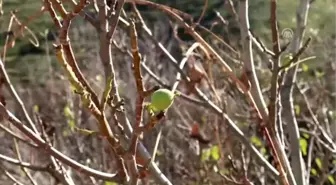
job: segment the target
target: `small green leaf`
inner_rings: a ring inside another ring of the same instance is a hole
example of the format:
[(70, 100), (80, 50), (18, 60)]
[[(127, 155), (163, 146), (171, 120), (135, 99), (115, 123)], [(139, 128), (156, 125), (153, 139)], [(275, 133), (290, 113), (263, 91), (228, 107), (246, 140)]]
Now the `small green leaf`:
[(316, 71), (316, 74), (317, 78), (320, 78), (324, 76), (326, 74), (324, 72)]
[(310, 135), (306, 133), (303, 133), (302, 136), (307, 139), (311, 138), (310, 137)]
[(313, 176), (317, 176), (317, 170), (313, 168), (311, 169), (311, 173)]
[(238, 126), (239, 127), (248, 127), (249, 125), (247, 122), (239, 121), (236, 123)]
[(117, 183), (108, 181), (105, 181), (105, 185), (119, 185)]
[(294, 107), (295, 111), (295, 114), (298, 115), (300, 114), (300, 106), (299, 105), (295, 105)]
[(335, 185), (336, 183), (334, 177), (331, 175), (329, 175), (328, 178), (329, 182), (333, 185)]
[(210, 152), (211, 150), (211, 157), (215, 160), (217, 160), (215, 161), (219, 160), (220, 157), (219, 148), (216, 144), (215, 146), (211, 147)]
[(157, 157), (158, 156), (162, 156), (164, 153), (158, 150), (156, 152)]
[(319, 169), (322, 169), (322, 162), (320, 158), (315, 158), (315, 162)]
[(69, 120), (68, 122), (69, 128), (70, 126), (71, 131), (73, 131), (76, 125), (74, 120)]
[(62, 134), (63, 136), (64, 137), (69, 136), (69, 131), (67, 130), (63, 130)]
[(263, 149), (262, 147), (260, 151), (261, 153), (261, 154), (265, 155), (267, 152), (267, 150), (264, 146)]
[(39, 106), (38, 105), (34, 105), (33, 107), (33, 111), (37, 113), (38, 111), (39, 113)]
[(264, 146), (263, 145), (263, 144), (261, 140), (257, 137), (256, 136), (252, 136), (251, 138), (251, 142), (258, 147)]
[(73, 112), (71, 110), (68, 105), (64, 107), (64, 116), (65, 114), (66, 118), (71, 119), (73, 119), (74, 115), (73, 117)]
[(67, 120), (69, 126), (72, 132), (74, 130), (75, 126), (75, 124), (74, 113), (73, 113), (68, 105), (67, 104), (64, 108), (64, 114)]
[(229, 173), (231, 172), (227, 169), (222, 169), (221, 171), (220, 169), (220, 174), (227, 175), (231, 174)]
[(303, 156), (306, 156), (307, 154), (308, 143), (306, 139), (302, 138), (300, 138), (300, 145)]
[(288, 65), (289, 63), (293, 58), (293, 57), (291, 53), (290, 53), (286, 55), (282, 58), (281, 64), (282, 62), (282, 65)]
[(210, 149), (203, 149), (202, 152), (201, 156), (201, 160), (202, 162), (207, 161), (209, 160), (211, 153)]
[(308, 65), (307, 64), (303, 64), (302, 62), (301, 67), (303, 71), (303, 72), (307, 72), (309, 69)]

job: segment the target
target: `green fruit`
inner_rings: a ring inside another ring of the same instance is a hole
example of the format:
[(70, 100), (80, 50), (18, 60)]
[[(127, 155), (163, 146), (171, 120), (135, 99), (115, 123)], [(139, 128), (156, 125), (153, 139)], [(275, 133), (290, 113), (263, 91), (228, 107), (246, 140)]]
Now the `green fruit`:
[(169, 108), (173, 103), (173, 102), (175, 95), (173, 92), (167, 89), (159, 89), (152, 94), (151, 99), (151, 107), (154, 112), (163, 111)]

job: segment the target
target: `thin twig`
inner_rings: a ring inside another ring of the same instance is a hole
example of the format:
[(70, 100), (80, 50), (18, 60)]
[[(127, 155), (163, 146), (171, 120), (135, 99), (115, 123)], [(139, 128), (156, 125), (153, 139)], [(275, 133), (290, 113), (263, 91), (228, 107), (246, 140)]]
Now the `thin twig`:
[(112, 19), (110, 21), (110, 26), (111, 24), (109, 32), (107, 34), (107, 39), (111, 41), (112, 41), (114, 33), (118, 24), (119, 20), (120, 13), (125, 2), (125, 0), (116, 0), (118, 1), (117, 6), (116, 8), (115, 6), (114, 15), (113, 14)]
[(6, 59), (7, 50), (8, 46), (7, 46), (9, 42), (9, 39), (11, 35), (10, 33), (11, 33), (12, 26), (14, 18), (14, 16), (12, 15), (9, 21), (7, 32), (7, 36), (6, 37), (4, 46), (3, 51), (1, 54), (2, 59), (5, 63)]
[[(26, 175), (31, 183), (31, 184), (36, 185), (37, 185), (37, 182), (33, 178), (27, 169), (28, 168), (26, 168), (22, 166), (20, 166), (25, 175)], [(16, 138), (13, 138), (14, 142), (14, 145), (15, 151), (17, 155), (18, 160), (21, 162), (22, 162), (22, 160), (20, 152), (18, 143)]]
[(18, 103), (21, 112), (23, 113), (24, 117), (25, 120), (31, 129), (36, 133), (38, 133), (38, 131), (35, 126), (28, 113), (25, 107), (25, 106), (20, 98), (11, 82), (4, 66), (4, 64), (0, 58), (0, 73), (2, 77), (5, 81), (5, 84), (10, 92), (12, 97), (13, 97), (16, 103), (17, 105)]
[(264, 100), (260, 90), (259, 83), (256, 74), (252, 52), (252, 45), (251, 38), (249, 30), (248, 9), (248, 0), (243, 0), (245, 1), (240, 1), (240, 6), (239, 10), (241, 29), (241, 36), (243, 40), (243, 53), (244, 67), (248, 77), (252, 85), (251, 89), (251, 93), (253, 97), (249, 99), (253, 100), (253, 98), (256, 102), (256, 106), (253, 107), (258, 116), (259, 122), (261, 129), (267, 140), (272, 151), (273, 156), (278, 163), (277, 168), (280, 174), (280, 179), (284, 184), (288, 184), (282, 166), (279, 162), (279, 158), (278, 156), (279, 150), (275, 150), (279, 148), (279, 145), (276, 139), (274, 132), (265, 126), (271, 118), (269, 118), (266, 108)]
[[(300, 138), (298, 126), (294, 110), (293, 99), (293, 92), (294, 84), (296, 80), (296, 76), (298, 65), (283, 74), (282, 87), (280, 88), (281, 106), (281, 119), (287, 123), (286, 130), (288, 134), (289, 147), (292, 152), (290, 158), (291, 156), (291, 165), (293, 174), (295, 178), (296, 184), (300, 185), (305, 183), (305, 165), (302, 159), (302, 154), (300, 150), (299, 138)], [(296, 24), (297, 24), (293, 38), (289, 46), (289, 53), (297, 53), (301, 46), (305, 28), (306, 28), (308, 18), (308, 14), (310, 6), (310, 0), (300, 0), (296, 12)]]
[[(249, 141), (245, 136), (243, 133), (236, 125), (228, 116), (228, 115), (224, 114), (222, 110), (206, 97), (203, 92), (201, 92), (196, 86), (196, 93), (198, 97), (202, 99), (205, 103), (205, 106), (215, 112), (217, 115), (226, 120), (229, 126), (233, 130), (235, 134), (244, 144), (257, 158), (260, 163), (267, 167), (267, 168), (273, 175), (278, 176), (278, 173), (272, 166)], [(177, 61), (167, 50), (162, 44), (156, 41), (153, 37), (153, 35), (145, 30), (145, 32), (158, 48), (167, 56), (169, 60), (177, 70), (181, 73), (184, 80), (190, 81), (190, 80), (178, 66), (178, 62)], [(130, 25), (125, 21), (121, 19), (123, 24), (128, 25)]]
[(11, 180), (13, 181), (15, 185), (25, 185), (19, 181), (10, 173), (6, 170), (0, 165), (0, 170), (2, 170), (3, 171), (5, 176), (6, 176)]
[(284, 70), (284, 69), (288, 70), (293, 67), (299, 64), (304, 61), (306, 60), (298, 60), (299, 58), (305, 50), (306, 50), (310, 43), (311, 39), (312, 38), (308, 38), (301, 48), (299, 50), (290, 61), (279, 68), (279, 70)]
[(203, 6), (201, 14), (198, 19), (195, 23), (194, 22), (192, 27), (195, 28), (195, 25), (199, 25), (205, 14), (208, 7), (208, 0), (204, 0), (205, 2), (204, 6)]
[(279, 100), (279, 86), (278, 82), (280, 65), (280, 56), (281, 52), (279, 40), (279, 36), (277, 20), (277, 0), (272, 0), (270, 6), (270, 21), (272, 33), (272, 46), (274, 54), (273, 58), (273, 65), (271, 81), (270, 97), (269, 101), (270, 101), (268, 108), (269, 108), (269, 121), (267, 125), (273, 144), (276, 153), (274, 153), (276, 166), (280, 174), (283, 185), (289, 185), (289, 181), (291, 185), (296, 185), (296, 183), (293, 174), (283, 147), (280, 140), (278, 131), (276, 127), (278, 119), (278, 114), (277, 114), (280, 101)]
[(36, 171), (45, 171), (47, 167), (46, 166), (42, 166), (34, 165), (30, 163), (21, 161), (22, 160), (18, 160), (11, 157), (6, 156), (2, 154), (0, 154), (0, 160), (7, 162), (11, 164), (26, 168)]
[(81, 164), (74, 160), (66, 156), (57, 150), (53, 147), (49, 145), (35, 133), (29, 128), (26, 126), (17, 118), (10, 112), (6, 109), (2, 103), (0, 103), (0, 114), (28, 137), (47, 153), (53, 156), (66, 165), (67, 165), (78, 171), (94, 177), (96, 177), (105, 180), (114, 181), (118, 182), (120, 180), (117, 174), (112, 174), (101, 172)]
[(132, 159), (135, 164), (133, 164), (133, 176), (131, 180), (135, 185), (138, 184), (138, 180), (137, 175), (138, 171), (136, 166), (135, 159), (138, 141), (138, 138), (140, 133), (136, 133), (138, 132), (142, 122), (143, 116), (143, 111), (145, 94), (145, 90), (142, 79), (141, 68), (141, 58), (138, 47), (138, 38), (134, 22), (132, 20), (131, 23), (130, 28), (131, 46), (131, 50), (133, 58), (133, 64), (132, 66), (136, 83), (137, 92), (136, 105), (136, 110), (135, 123), (133, 128), (133, 132), (132, 136), (131, 143), (129, 150), (132, 156)]
[(299, 88), (297, 84), (296, 85), (297, 89), (298, 89), (300, 94), (303, 96), (304, 100), (305, 103), (307, 108), (310, 115), (313, 120), (313, 123), (321, 133), (324, 139), (324, 140), (328, 142), (328, 145), (332, 147), (332, 150), (336, 151), (336, 144), (333, 142), (332, 137), (331, 138), (322, 126), (315, 115), (309, 102), (308, 98), (304, 92)]
[(310, 141), (307, 154), (307, 166), (306, 175), (307, 173), (306, 179), (306, 183), (307, 185), (310, 184), (310, 176), (312, 161), (313, 154), (313, 150), (315, 143), (315, 136), (312, 136), (310, 140)]
[(0, 125), (0, 129), (2, 129), (2, 130), (18, 140), (28, 145), (29, 146), (34, 147), (32, 148), (36, 148), (39, 147), (35, 144), (24, 138), (23, 138), (14, 132), (10, 129), (1, 124)]

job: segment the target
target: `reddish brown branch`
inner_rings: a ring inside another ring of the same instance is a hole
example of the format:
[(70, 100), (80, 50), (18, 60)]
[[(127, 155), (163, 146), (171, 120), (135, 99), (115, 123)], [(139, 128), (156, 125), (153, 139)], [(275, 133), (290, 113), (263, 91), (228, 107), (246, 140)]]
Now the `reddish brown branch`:
[(51, 17), (53, 21), (55, 26), (59, 29), (61, 29), (62, 26), (60, 20), (58, 20), (57, 15), (53, 7), (51, 2), (48, 0), (44, 0), (44, 3), (47, 10), (48, 10)]
[(137, 141), (138, 135), (137, 137), (136, 133), (141, 124), (142, 120), (143, 105), (144, 99), (144, 88), (143, 84), (142, 79), (140, 64), (141, 60), (140, 55), (138, 49), (137, 34), (134, 23), (135, 22), (131, 22), (130, 28), (131, 30), (131, 49), (133, 57), (133, 66), (132, 66), (136, 83), (137, 90), (136, 111), (136, 121), (133, 129), (134, 133), (132, 139), (132, 143), (130, 149), (130, 150), (133, 155), (136, 153), (136, 147)]
[(138, 41), (136, 29), (135, 25), (133, 21), (131, 21), (130, 29), (131, 45), (131, 50), (133, 57), (133, 66), (132, 66), (136, 83), (137, 90), (136, 107), (136, 111), (135, 124), (133, 127), (133, 131), (130, 148), (129, 149), (133, 165), (133, 169), (131, 169), (133, 173), (132, 182), (137, 185), (137, 181), (138, 171), (136, 167), (136, 163), (135, 159), (137, 148), (139, 133), (140, 135), (139, 128), (140, 128), (143, 117), (143, 105), (145, 96), (145, 91), (144, 86), (142, 81), (141, 66), (141, 58), (138, 47)]
[[(85, 1), (82, 0), (82, 1), (75, 6), (72, 12), (68, 13), (66, 17), (66, 19), (64, 19), (63, 24), (60, 28), (60, 33), (59, 37), (60, 43), (62, 46), (69, 65), (70, 65), (79, 81), (83, 84), (90, 93), (93, 101), (97, 106), (99, 105), (99, 101), (97, 96), (96, 94), (89, 84), (80, 70), (77, 64), (70, 42), (68, 34), (68, 31), (71, 24), (71, 20), (86, 6)], [(56, 15), (53, 9), (49, 9), (50, 15), (52, 16)], [(56, 17), (52, 19), (56, 20)]]
[(50, 1), (55, 8), (61, 15), (62, 18), (65, 19), (66, 19), (67, 15), (68, 15), (68, 13), (64, 7), (61, 1), (59, 0), (50, 0)]
[[(82, 98), (90, 112), (94, 115), (98, 122), (101, 135), (106, 139), (111, 146), (117, 157), (118, 162), (119, 166), (119, 170), (121, 177), (127, 177), (127, 173), (122, 157), (124, 150), (120, 144), (119, 141), (113, 133), (108, 122), (106, 117), (104, 111), (100, 111), (98, 107), (100, 107), (100, 103), (96, 94), (90, 86), (84, 77), (79, 68), (71, 47), (69, 36), (68, 34), (72, 19), (80, 13), (84, 8), (87, 5), (85, 0), (81, 0), (78, 4), (74, 6), (73, 11), (67, 14), (65, 19), (63, 20), (63, 24), (60, 30), (60, 34), (59, 38), (60, 42), (60, 46), (55, 47), (57, 51), (56, 53), (60, 62), (65, 66), (70, 65), (66, 68), (66, 71), (71, 77), (70, 81), (76, 85)], [(74, 76), (70, 75), (74, 72)], [(85, 94), (87, 90), (89, 94)], [(55, 15), (52, 12), (51, 15)]]

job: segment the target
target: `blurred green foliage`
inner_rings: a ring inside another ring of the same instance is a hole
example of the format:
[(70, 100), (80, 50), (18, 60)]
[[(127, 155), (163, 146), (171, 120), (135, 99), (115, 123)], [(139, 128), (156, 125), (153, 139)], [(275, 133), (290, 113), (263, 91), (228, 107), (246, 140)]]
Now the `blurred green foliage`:
[[(50, 60), (46, 54), (47, 50), (52, 48), (45, 49), (47, 47), (46, 30), (55, 30), (50, 17), (48, 13), (44, 13), (41, 17), (28, 26), (36, 35), (40, 43), (40, 48), (36, 48), (28, 41), (29, 36), (26, 32), (26, 36), (17, 40), (15, 47), (8, 50), (7, 62), (14, 61), (8, 66), (15, 68), (21, 74), (20, 67), (26, 70), (27, 66), (38, 66), (44, 70), (54, 64), (45, 62), (41, 66), (41, 61)], [(323, 46), (316, 44), (316, 42), (325, 42), (335, 38), (335, 5), (334, 0), (325, 0), (323, 1), (314, 1), (309, 14), (308, 25), (306, 31), (306, 36), (310, 36), (314, 37), (314, 50), (318, 59), (307, 62), (307, 66), (313, 65), (317, 65), (322, 61), (327, 60), (330, 55), (323, 44)], [(30, 0), (5, 0), (3, 5), (4, 13), (0, 18), (0, 45), (3, 46), (10, 15), (10, 11), (17, 10), (17, 15), (22, 22), (41, 9), (42, 1)], [(249, 12), (251, 28), (265, 44), (269, 47), (270, 36), (269, 13), (270, 5), (269, 1), (259, 0), (249, 1)], [(286, 0), (278, 1), (278, 12), (279, 30), (286, 28), (294, 29), (296, 24), (295, 20), (296, 16), (296, 9), (299, 1)], [(153, 0), (155, 2), (167, 5), (181, 10), (190, 14), (197, 20), (201, 14), (205, 0), (199, 0), (171, 1), (167, 0)], [(208, 1), (208, 6), (207, 11), (201, 22), (201, 24), (209, 28), (216, 15), (217, 10), (228, 22), (232, 21), (232, 17), (228, 10), (224, 5), (225, 1), (219, 0)], [(164, 19), (165, 15), (151, 7), (139, 6), (140, 11), (147, 20), (148, 23), (168, 19)], [(214, 31), (225, 38), (225, 33), (223, 27), (217, 25)], [(239, 30), (234, 27), (238, 25), (233, 25), (229, 30), (230, 34), (239, 36)], [(130, 5), (124, 7), (130, 10)], [(235, 6), (237, 9), (238, 5), (236, 2)], [(329, 48), (332, 53), (333, 48)], [(184, 38), (191, 39), (189, 36)]]

